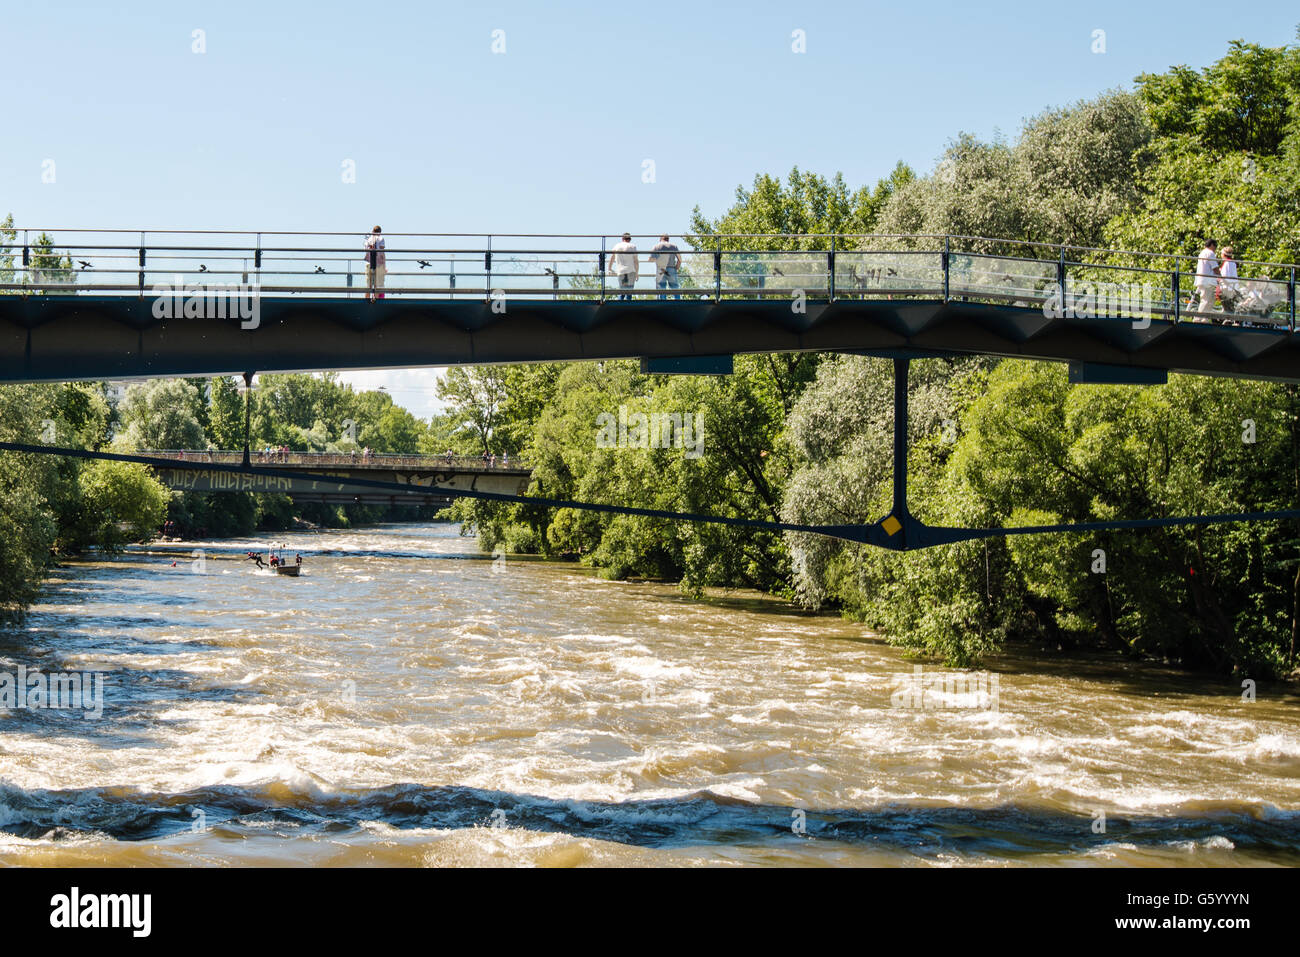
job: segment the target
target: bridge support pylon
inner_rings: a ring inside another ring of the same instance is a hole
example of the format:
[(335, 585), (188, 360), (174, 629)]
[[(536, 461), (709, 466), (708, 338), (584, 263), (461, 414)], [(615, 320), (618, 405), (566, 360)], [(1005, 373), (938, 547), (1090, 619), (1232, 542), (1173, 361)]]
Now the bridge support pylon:
[(989, 530), (971, 530), (928, 525), (913, 516), (908, 505), (908, 428), (910, 355), (893, 355), (892, 359), (894, 368), (893, 497), (890, 513), (879, 522), (867, 525), (827, 526), (827, 534), (896, 551), (905, 551), (989, 536)]
[(883, 547), (906, 550), (918, 543), (924, 525), (913, 517), (908, 507), (907, 485), (908, 471), (908, 446), (909, 380), (910, 358), (893, 358), (894, 375), (893, 498), (891, 513), (876, 526), (884, 532)]
[(252, 380), (255, 373), (250, 370), (242, 374), (245, 385), (244, 395), (245, 405), (245, 417), (243, 463), (243, 468), (251, 468), (250, 446), (251, 442), (251, 400)]

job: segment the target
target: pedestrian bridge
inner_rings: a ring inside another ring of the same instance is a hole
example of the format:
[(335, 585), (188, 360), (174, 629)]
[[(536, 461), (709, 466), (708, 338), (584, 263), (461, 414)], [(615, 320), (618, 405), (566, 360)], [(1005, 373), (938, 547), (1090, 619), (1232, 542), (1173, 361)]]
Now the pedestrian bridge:
[(317, 500), (374, 504), (447, 504), (457, 493), (476, 492), (515, 496), (522, 495), (529, 483), (531, 470), (517, 462), (510, 464), (482, 457), (347, 453), (252, 451), (248, 458), (249, 470), (236, 470), (246, 462), (244, 451), (153, 450), (140, 452), (140, 456), (166, 463), (153, 468), (161, 483), (174, 490), (198, 492), (225, 492), (286, 493), (301, 501)]
[[(811, 351), (859, 352), (897, 357), (993, 355), (1070, 363), (1074, 381), (1157, 382), (1173, 371), (1300, 382), (1293, 265), (1242, 261), (1235, 296), (1206, 310), (1192, 310), (1194, 256), (1047, 245), (965, 236), (733, 235), (682, 238), (679, 289), (657, 289), (649, 251), (658, 236), (636, 237), (640, 274), (627, 290), (610, 273), (613, 236), (386, 234), (387, 273), (382, 301), (368, 302), (361, 246), (364, 234), (19, 228), (10, 247), (1, 249), (0, 304), (0, 381), (42, 381), (465, 364), (639, 358), (651, 372), (726, 372), (734, 354)], [(53, 248), (37, 242), (43, 232), (54, 236)]]

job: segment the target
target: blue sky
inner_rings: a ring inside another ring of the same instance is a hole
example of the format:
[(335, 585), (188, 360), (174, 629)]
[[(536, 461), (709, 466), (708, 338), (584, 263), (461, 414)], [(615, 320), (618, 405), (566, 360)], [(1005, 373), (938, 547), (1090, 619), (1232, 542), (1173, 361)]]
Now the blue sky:
[[(386, 232), (681, 232), (693, 205), (718, 214), (757, 172), (842, 171), (851, 185), (874, 183), (900, 159), (925, 172), (957, 132), (1014, 137), (1025, 118), (1180, 63), (1202, 66), (1220, 57), (1234, 37), (1276, 46), (1294, 41), (1300, 10), (1293, 2), (1254, 2), (1229, 7), (1186, 3), (889, 3), (871, 2), (436, 3), (395, 0), (380, 3), (171, 3), (9, 5), (0, 22), (9, 110), (0, 157), (0, 215), (11, 211), (19, 225), (357, 230), (382, 222)], [(428, 377), (384, 374), (398, 400), (427, 415)], [(1093, 30), (1105, 30), (1105, 53), (1093, 53)], [(55, 183), (42, 183), (43, 162), (55, 160)], [(493, 30), (504, 31), (505, 53), (493, 53)], [(806, 36), (806, 53), (791, 50), (796, 29)], [(355, 162), (355, 183), (342, 182), (345, 160)], [(202, 29), (206, 53), (193, 53), (194, 31)], [(654, 183), (642, 182), (645, 160), (654, 161)]]

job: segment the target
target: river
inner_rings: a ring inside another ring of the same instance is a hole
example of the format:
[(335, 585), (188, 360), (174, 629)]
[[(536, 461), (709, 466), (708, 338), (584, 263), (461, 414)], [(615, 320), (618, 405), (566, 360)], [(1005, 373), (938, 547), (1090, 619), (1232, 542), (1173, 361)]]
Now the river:
[(298, 580), (255, 571), (243, 556), (271, 539), (201, 543), (175, 552), (176, 566), (156, 548), (58, 569), (25, 626), (0, 636), (0, 671), (105, 671), (102, 716), (33, 707), (0, 710), (0, 864), (597, 865), (732, 864), (853, 865), (1300, 865), (1300, 698), (1290, 689), (1261, 685), (1256, 701), (1243, 701), (1241, 683), (1100, 657), (1008, 655), (989, 660), (980, 695), (928, 690), (924, 707), (904, 693), (916, 664), (857, 624), (747, 593), (687, 600), (670, 585), (608, 582), (577, 566), (484, 558), (448, 524), (290, 534), (280, 539), (306, 557)]

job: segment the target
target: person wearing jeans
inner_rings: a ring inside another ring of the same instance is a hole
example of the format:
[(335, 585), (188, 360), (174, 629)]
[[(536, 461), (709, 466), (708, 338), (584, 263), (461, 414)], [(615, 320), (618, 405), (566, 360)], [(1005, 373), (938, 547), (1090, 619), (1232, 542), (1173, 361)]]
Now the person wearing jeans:
[(625, 232), (622, 236), (622, 240), (613, 247), (609, 269), (617, 276), (621, 294), (615, 298), (625, 300), (632, 300), (630, 290), (635, 286), (639, 273), (639, 264), (636, 247), (631, 241), (631, 235)]
[[(681, 263), (681, 257), (677, 246), (670, 241), (668, 234), (663, 234), (660, 240), (653, 248), (650, 257), (656, 264), (656, 288), (660, 290), (667, 289), (672, 289), (676, 290), (680, 288), (678, 273)], [(661, 300), (667, 298), (663, 293), (656, 297)], [(681, 299), (679, 293), (671, 298)]]

